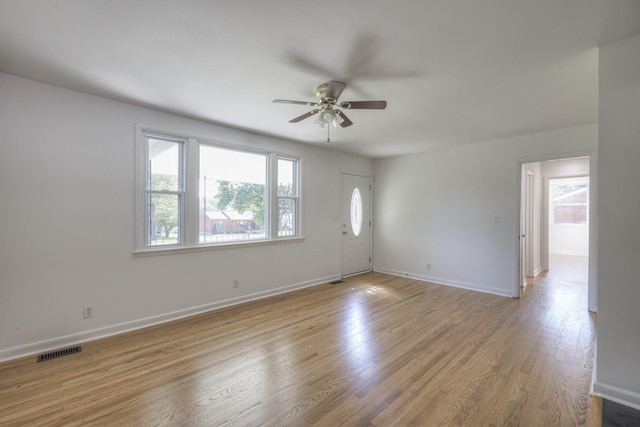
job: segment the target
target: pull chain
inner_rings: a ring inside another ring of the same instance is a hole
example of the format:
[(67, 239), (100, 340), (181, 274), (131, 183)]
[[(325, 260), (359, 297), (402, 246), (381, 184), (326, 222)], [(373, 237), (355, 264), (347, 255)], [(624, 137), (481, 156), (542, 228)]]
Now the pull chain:
[(330, 124), (327, 124), (327, 138), (326, 143), (330, 143)]

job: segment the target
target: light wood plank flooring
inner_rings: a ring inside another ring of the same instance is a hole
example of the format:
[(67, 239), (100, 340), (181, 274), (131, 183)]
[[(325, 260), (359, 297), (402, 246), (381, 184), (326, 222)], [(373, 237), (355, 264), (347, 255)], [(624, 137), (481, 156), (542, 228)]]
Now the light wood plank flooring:
[(81, 353), (36, 364), (35, 357), (0, 364), (0, 426), (110, 425), (131, 426), (311, 426), (394, 426), (440, 426), (554, 426), (599, 425), (598, 401), (589, 397), (596, 321), (586, 308), (586, 287), (547, 278), (545, 273), (533, 282), (519, 300), (437, 285), (371, 272), (334, 285), (327, 284), (85, 344)]
[(549, 272), (547, 273), (546, 280), (551, 280), (555, 283), (562, 282), (569, 284), (587, 286), (588, 282), (588, 256), (579, 256), (556, 254), (550, 254), (549, 259)]

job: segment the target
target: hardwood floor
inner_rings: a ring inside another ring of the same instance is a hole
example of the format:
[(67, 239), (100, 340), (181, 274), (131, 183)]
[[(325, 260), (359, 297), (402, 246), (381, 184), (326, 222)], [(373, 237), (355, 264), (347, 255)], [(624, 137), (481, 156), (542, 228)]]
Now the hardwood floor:
[(337, 285), (327, 284), (85, 344), (81, 353), (36, 364), (36, 356), (0, 364), (0, 426), (26, 425), (219, 426), (397, 425), (526, 426), (598, 425), (599, 401), (589, 397), (595, 334), (595, 319), (586, 308), (586, 289), (561, 280), (556, 283), (544, 274), (532, 282), (520, 300), (474, 292), (375, 273), (352, 277)]
[(589, 258), (586, 256), (577, 256), (557, 254), (550, 254), (549, 259), (549, 272), (547, 273), (546, 280), (551, 280), (556, 283), (561, 281), (570, 284), (587, 286), (588, 282), (588, 262)]

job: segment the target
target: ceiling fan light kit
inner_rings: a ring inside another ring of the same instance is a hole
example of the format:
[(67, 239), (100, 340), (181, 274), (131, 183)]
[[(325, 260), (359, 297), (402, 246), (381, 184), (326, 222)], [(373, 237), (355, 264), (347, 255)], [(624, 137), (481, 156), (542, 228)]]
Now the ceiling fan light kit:
[(334, 127), (336, 127), (344, 122), (344, 120), (337, 111), (331, 110), (324, 110), (318, 115), (314, 121), (314, 124), (318, 124), (323, 129), (325, 124), (333, 124)]
[[(340, 126), (344, 128), (352, 125), (353, 123), (341, 110), (334, 107), (345, 109), (385, 109), (387, 104), (386, 101), (348, 101), (337, 104), (339, 98), (346, 86), (345, 82), (331, 81), (320, 85), (316, 89), (315, 94), (319, 102), (296, 101), (279, 99), (272, 101), (275, 103), (283, 103), (312, 106), (317, 108), (308, 112), (289, 121), (291, 123), (296, 123), (314, 115), (320, 113), (313, 122), (323, 128), (325, 124), (333, 124), (335, 127)], [(328, 137), (327, 142), (330, 142)]]

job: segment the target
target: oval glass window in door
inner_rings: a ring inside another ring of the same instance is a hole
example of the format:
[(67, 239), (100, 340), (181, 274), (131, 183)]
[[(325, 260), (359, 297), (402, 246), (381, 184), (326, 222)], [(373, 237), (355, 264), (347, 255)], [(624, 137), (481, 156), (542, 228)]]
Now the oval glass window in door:
[(353, 233), (356, 237), (360, 235), (362, 224), (362, 200), (360, 192), (358, 188), (354, 188), (351, 199), (351, 207), (350, 212), (351, 226)]

